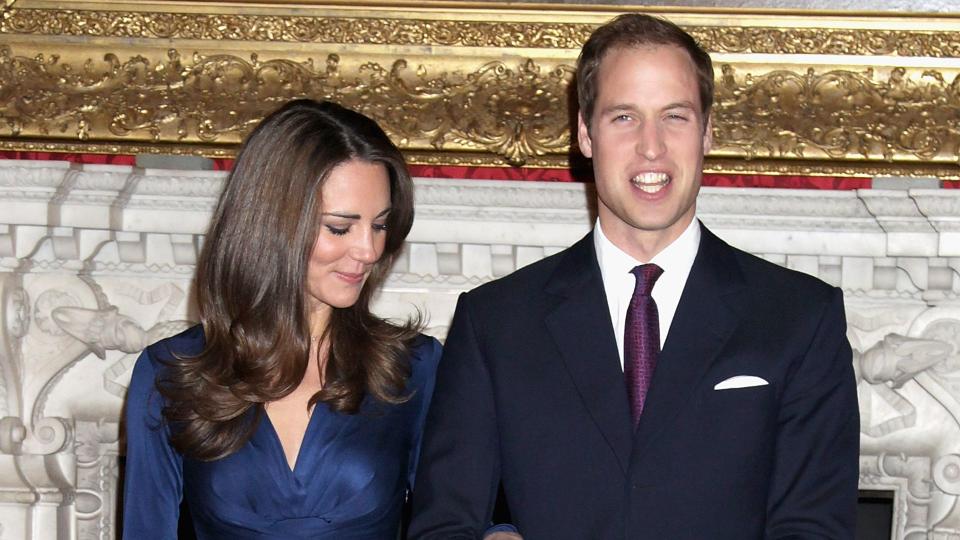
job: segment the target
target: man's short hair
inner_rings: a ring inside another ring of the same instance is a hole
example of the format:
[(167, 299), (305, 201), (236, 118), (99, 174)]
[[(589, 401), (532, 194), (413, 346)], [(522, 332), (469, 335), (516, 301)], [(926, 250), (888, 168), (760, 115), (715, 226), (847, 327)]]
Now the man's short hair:
[(597, 75), (603, 57), (611, 50), (619, 48), (628, 48), (652, 45), (669, 45), (678, 46), (689, 54), (696, 68), (703, 121), (707, 121), (713, 101), (714, 77), (711, 58), (690, 35), (675, 24), (664, 19), (642, 14), (623, 14), (601, 26), (594, 31), (583, 46), (578, 61), (576, 78), (579, 107), (585, 123), (589, 126), (598, 91), (597, 86)]

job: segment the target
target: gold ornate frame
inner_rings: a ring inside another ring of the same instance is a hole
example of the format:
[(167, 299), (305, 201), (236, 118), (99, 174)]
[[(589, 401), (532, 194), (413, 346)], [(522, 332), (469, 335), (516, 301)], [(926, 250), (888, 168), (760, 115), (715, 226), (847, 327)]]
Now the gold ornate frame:
[[(568, 88), (580, 45), (596, 25), (629, 8), (418, 1), (357, 2), (97, 0), (0, 0), (0, 149), (135, 154), (147, 152), (232, 157), (243, 134), (276, 104), (297, 96), (332, 99), (372, 116), (392, 135), (414, 163), (495, 166), (567, 167), (570, 159), (571, 98)], [(716, 65), (715, 146), (706, 167), (713, 172), (871, 176), (931, 176), (960, 179), (960, 16), (918, 16), (782, 11), (635, 8), (670, 18), (688, 30), (712, 53)]]

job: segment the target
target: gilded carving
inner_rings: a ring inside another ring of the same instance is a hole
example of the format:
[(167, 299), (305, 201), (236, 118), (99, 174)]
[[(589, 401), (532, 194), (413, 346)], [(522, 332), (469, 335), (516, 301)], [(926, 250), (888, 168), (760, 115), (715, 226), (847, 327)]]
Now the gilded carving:
[(527, 157), (564, 152), (569, 145), (567, 87), (573, 69), (564, 65), (548, 70), (531, 60), (512, 66), (502, 62), (489, 62), (473, 72), (428, 73), (421, 67), (413, 71), (402, 58), (387, 66), (369, 61), (346, 73), (337, 54), (330, 54), (322, 66), (315, 66), (313, 61), (261, 60), (253, 53), (249, 61), (233, 55), (193, 55), (190, 61), (182, 61), (180, 51), (169, 49), (166, 61), (153, 64), (141, 55), (123, 61), (109, 53), (100, 68), (90, 59), (81, 68), (60, 62), (58, 57), (15, 57), (8, 47), (0, 47), (0, 79), (7, 81), (6, 91), (0, 94), (0, 109), (12, 137), (33, 132), (43, 135), (73, 134), (80, 140), (113, 136), (158, 142), (171, 140), (234, 144), (268, 111), (287, 99), (304, 96), (333, 100), (374, 117), (404, 147), (481, 151), (499, 155), (512, 164), (523, 164)]
[[(66, 9), (51, 0), (7, 0), (0, 19), (0, 149), (62, 152), (161, 153), (232, 157), (240, 140), (263, 115), (281, 102), (300, 96), (334, 100), (372, 116), (392, 135), (414, 164), (569, 168), (571, 156), (571, 83), (577, 51), (592, 29), (615, 14), (613, 10), (556, 10), (545, 16), (542, 8), (479, 4), (446, 10), (392, 7), (374, 3), (354, 7), (283, 2), (228, 4), (88, 0)], [(707, 161), (707, 172), (960, 177), (960, 34), (957, 21), (949, 18), (809, 15), (713, 12), (706, 10), (675, 11), (653, 10), (687, 28), (715, 57), (718, 83), (713, 152)]]
[(590, 24), (469, 20), (417, 20), (383, 17), (340, 17), (285, 15), (256, 15), (132, 12), (120, 13), (107, 11), (12, 9), (0, 27), (0, 32), (27, 34), (104, 37), (330, 43), (341, 44), (490, 47), (523, 47), (561, 49), (577, 49), (596, 25)]
[(863, 71), (835, 70), (819, 73), (812, 67), (801, 73), (784, 69), (762, 74), (740, 74), (731, 64), (723, 64), (717, 86), (714, 126), (715, 150), (740, 151), (749, 159), (756, 156), (789, 157), (867, 158), (888, 160), (910, 158), (925, 160), (940, 158), (956, 161), (960, 155), (960, 74), (949, 80), (941, 72), (929, 70), (909, 75), (904, 67), (895, 67), (884, 81), (870, 67)]
[[(461, 19), (448, 20), (310, 15), (144, 12), (124, 12), (68, 9), (10, 9), (0, 26), (0, 32), (41, 35), (135, 38), (291, 42), (374, 45), (578, 49), (603, 18), (596, 22), (508, 21), (474, 20), (468, 15)], [(960, 57), (960, 37), (953, 31), (889, 30), (833, 28), (781, 28), (738, 26), (709, 26), (686, 24), (681, 23), (708, 51), (765, 54), (825, 54), (922, 56), (951, 58)]]
[(960, 58), (960, 37), (957, 32), (826, 28), (778, 28), (735, 26), (687, 26), (687, 30), (710, 52), (729, 53), (784, 54), (893, 55), (910, 57)]
[[(531, 59), (514, 69), (501, 62), (489, 63), (476, 72), (463, 77), (433, 79), (405, 94), (420, 111), (405, 111), (405, 116), (435, 122), (431, 116), (444, 119), (434, 129), (418, 120), (409, 131), (409, 123), (402, 118), (387, 123), (391, 131), (406, 127), (411, 137), (420, 132), (434, 132), (430, 143), (439, 150), (450, 142), (500, 155), (513, 165), (523, 165), (528, 157), (567, 151), (570, 141), (568, 125), (567, 86), (574, 70), (568, 66), (560, 66), (547, 73)], [(420, 89), (441, 87), (445, 98), (441, 100), (432, 99), (433, 91)], [(442, 110), (434, 110), (438, 105)]]
[[(568, 90), (573, 68), (567, 65), (547, 66), (529, 59), (513, 65), (499, 61), (486, 63), (472, 72), (431, 72), (421, 65), (414, 69), (402, 58), (389, 65), (369, 61), (358, 66), (343, 66), (340, 56), (331, 53), (319, 67), (312, 61), (260, 60), (256, 53), (248, 60), (232, 55), (193, 55), (186, 61), (176, 49), (170, 49), (165, 60), (154, 64), (140, 55), (122, 61), (110, 53), (99, 66), (90, 59), (81, 66), (63, 63), (56, 57), (27, 58), (13, 55), (9, 47), (0, 47), (0, 77), (9, 82), (0, 97), (0, 107), (12, 137), (33, 132), (43, 135), (61, 134), (79, 139), (114, 137), (145, 140), (235, 144), (268, 110), (286, 99), (303, 96), (334, 100), (373, 116), (405, 148), (493, 153), (513, 165), (523, 165), (531, 158), (567, 154), (570, 142)], [(894, 67), (884, 80), (871, 68), (852, 70), (741, 72), (731, 64), (721, 64), (717, 88), (714, 130), (716, 154), (781, 158), (915, 160), (957, 161), (960, 154), (960, 76), (932, 70), (920, 72)]]

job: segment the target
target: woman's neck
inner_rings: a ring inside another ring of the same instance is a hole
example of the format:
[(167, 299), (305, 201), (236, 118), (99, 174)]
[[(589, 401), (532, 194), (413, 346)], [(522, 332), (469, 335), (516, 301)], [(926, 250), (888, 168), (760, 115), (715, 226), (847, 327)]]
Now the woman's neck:
[(319, 342), (326, 331), (332, 310), (331, 306), (324, 305), (316, 307), (311, 311), (309, 323), (311, 342)]

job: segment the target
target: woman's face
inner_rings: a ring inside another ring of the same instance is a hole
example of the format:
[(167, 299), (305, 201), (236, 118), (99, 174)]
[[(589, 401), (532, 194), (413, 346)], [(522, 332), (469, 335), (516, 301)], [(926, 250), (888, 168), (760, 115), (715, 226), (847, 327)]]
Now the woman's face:
[(321, 190), (321, 223), (308, 264), (306, 284), (311, 312), (326, 317), (332, 307), (345, 308), (355, 303), (370, 272), (383, 253), (387, 232), (387, 217), (391, 209), (391, 198), (389, 177), (385, 165), (353, 159), (340, 164), (331, 171)]

